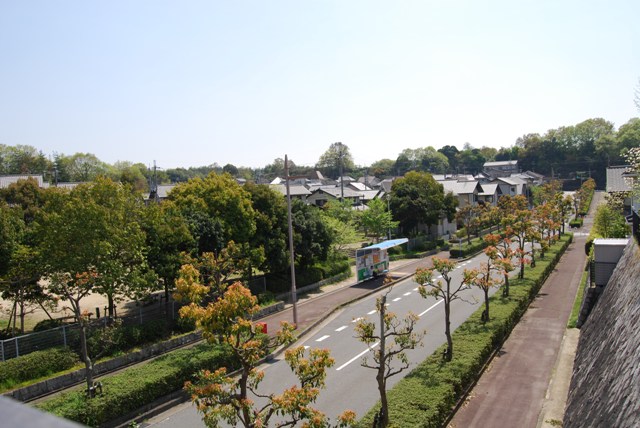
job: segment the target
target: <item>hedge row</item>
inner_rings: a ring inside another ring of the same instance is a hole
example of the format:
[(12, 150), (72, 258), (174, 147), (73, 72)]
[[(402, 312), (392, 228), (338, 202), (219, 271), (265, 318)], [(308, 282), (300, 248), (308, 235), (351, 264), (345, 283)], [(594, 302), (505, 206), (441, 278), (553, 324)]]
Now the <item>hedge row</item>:
[(471, 244), (468, 244), (465, 239), (461, 247), (459, 243), (450, 242), (450, 250), (449, 248), (451, 258), (460, 258), (475, 254), (479, 252), (484, 249), (486, 245), (483, 239), (481, 238), (475, 238), (471, 240)]
[[(305, 270), (296, 268), (296, 282), (298, 287), (314, 284), (323, 280), (343, 273), (350, 272), (350, 261), (347, 257), (341, 258), (330, 259), (324, 262), (315, 264), (304, 269)], [(285, 274), (274, 274), (267, 276), (267, 285), (270, 292), (275, 293), (284, 292), (288, 291), (291, 285), (290, 276)]]
[[(511, 279), (510, 296), (504, 299), (499, 292), (491, 297), (491, 320), (485, 324), (481, 322), (482, 307), (479, 309), (453, 333), (454, 352), (452, 362), (444, 363), (441, 357), (446, 347), (445, 343), (388, 392), (390, 421), (393, 426), (438, 427), (443, 426), (457, 402), (463, 396), (464, 392), (478, 377), (481, 369), (492, 353), (506, 338), (527, 309), (529, 305), (571, 241), (572, 235), (567, 233), (562, 240), (545, 254), (545, 259), (538, 260), (535, 268), (528, 268), (524, 279)], [(380, 409), (378, 404), (358, 423), (358, 427), (371, 427), (375, 413)]]
[(40, 351), (36, 351), (26, 355), (0, 362), (0, 390), (7, 390), (22, 382), (47, 376), (51, 374), (69, 369), (78, 363), (78, 358), (75, 352), (68, 348), (51, 348), (51, 349)]
[(83, 391), (76, 391), (65, 393), (38, 405), (40, 409), (89, 426), (97, 426), (127, 414), (159, 398), (182, 388), (185, 381), (189, 380), (194, 373), (205, 368), (210, 369), (224, 366), (231, 367), (230, 353), (220, 347), (214, 348), (206, 343), (193, 348), (177, 350), (156, 359), (146, 364), (128, 369), (116, 375), (105, 378), (101, 381), (103, 385), (103, 394), (89, 400)]
[(573, 228), (577, 228), (582, 226), (583, 224), (583, 220), (582, 218), (579, 218), (575, 219), (571, 219), (569, 222), (569, 226)]

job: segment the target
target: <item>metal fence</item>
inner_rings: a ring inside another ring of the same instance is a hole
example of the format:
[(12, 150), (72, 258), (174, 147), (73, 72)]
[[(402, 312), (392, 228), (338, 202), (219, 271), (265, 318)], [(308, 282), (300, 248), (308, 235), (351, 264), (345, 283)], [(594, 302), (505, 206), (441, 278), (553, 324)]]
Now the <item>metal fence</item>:
[[(68, 324), (55, 328), (14, 337), (0, 341), (0, 360), (3, 361), (36, 351), (48, 349), (53, 347), (64, 346), (76, 347), (79, 343), (79, 324)], [(179, 316), (178, 311), (182, 304), (174, 301), (154, 304), (148, 306), (141, 306), (133, 308), (117, 318), (122, 321), (123, 325), (132, 325), (141, 324), (157, 320), (177, 320)], [(91, 328), (100, 328), (108, 325), (112, 318), (104, 316), (91, 321)]]

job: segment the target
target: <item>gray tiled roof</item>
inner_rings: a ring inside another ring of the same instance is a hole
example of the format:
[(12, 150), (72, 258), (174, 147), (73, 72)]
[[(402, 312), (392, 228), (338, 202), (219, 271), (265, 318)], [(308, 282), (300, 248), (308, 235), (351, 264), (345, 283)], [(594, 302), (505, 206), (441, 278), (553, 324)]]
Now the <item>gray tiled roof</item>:
[(631, 189), (630, 185), (624, 177), (624, 173), (626, 172), (629, 167), (627, 166), (616, 166), (612, 167), (608, 167), (606, 170), (606, 192), (623, 192), (630, 191)]

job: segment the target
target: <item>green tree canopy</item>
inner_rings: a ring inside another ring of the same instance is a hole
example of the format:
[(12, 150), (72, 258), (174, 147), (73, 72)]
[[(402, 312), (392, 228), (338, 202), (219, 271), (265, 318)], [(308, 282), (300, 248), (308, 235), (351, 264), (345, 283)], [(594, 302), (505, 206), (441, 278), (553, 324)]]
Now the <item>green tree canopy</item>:
[[(185, 217), (192, 219), (196, 218), (207, 226), (217, 223), (219, 227), (221, 242), (211, 243), (209, 251), (219, 250), (225, 246), (227, 242), (232, 241), (239, 243), (248, 242), (253, 236), (256, 230), (255, 213), (252, 206), (250, 194), (244, 189), (228, 174), (220, 174), (211, 173), (204, 179), (198, 178), (192, 179), (175, 187), (168, 198), (174, 201)], [(196, 239), (202, 236), (194, 233)], [(208, 226), (206, 230), (212, 230)]]
[(402, 178), (395, 180), (392, 186), (390, 204), (394, 219), (399, 222), (400, 227), (405, 234), (414, 235), (420, 225), (430, 226), (437, 223), (443, 215), (451, 216), (447, 211), (450, 207), (445, 206), (445, 196), (443, 186), (435, 181), (429, 173), (411, 171)]
[(353, 158), (347, 145), (340, 142), (332, 143), (328, 150), (322, 154), (316, 166), (316, 168), (320, 169), (327, 175), (331, 177), (339, 177), (341, 168), (342, 168), (343, 174), (352, 170), (355, 168)]
[(252, 206), (255, 214), (256, 231), (252, 240), (252, 246), (264, 248), (265, 261), (258, 268), (264, 272), (273, 273), (286, 271), (288, 265), (287, 244), (288, 246), (287, 209), (285, 199), (280, 193), (273, 190), (266, 185), (258, 185), (248, 182), (243, 188), (250, 194)]

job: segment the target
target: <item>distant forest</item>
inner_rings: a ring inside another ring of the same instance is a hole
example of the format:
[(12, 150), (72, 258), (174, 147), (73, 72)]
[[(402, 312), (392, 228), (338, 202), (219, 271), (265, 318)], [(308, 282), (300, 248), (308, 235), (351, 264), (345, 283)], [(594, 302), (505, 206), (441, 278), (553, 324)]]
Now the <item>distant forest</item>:
[[(591, 177), (595, 179), (599, 188), (604, 186), (606, 166), (624, 164), (624, 152), (630, 148), (640, 146), (640, 118), (633, 118), (616, 129), (613, 123), (601, 118), (587, 119), (579, 124), (549, 130), (545, 134), (531, 133), (518, 138), (513, 146), (497, 149), (490, 147), (475, 148), (466, 142), (461, 148), (451, 145), (446, 145), (438, 149), (428, 146), (422, 148), (402, 150), (395, 159), (381, 159), (367, 166), (354, 165), (347, 145), (341, 145), (343, 152), (340, 157), (344, 174), (356, 178), (366, 175), (379, 177), (400, 176), (412, 170), (429, 172), (435, 174), (475, 174), (481, 171), (483, 163), (490, 161), (517, 160), (522, 171), (530, 170), (550, 177), (568, 180), (579, 180)], [(157, 169), (150, 165), (125, 161), (107, 164), (90, 153), (77, 153), (70, 155), (55, 153), (48, 155), (32, 146), (20, 145), (13, 146), (0, 144), (0, 175), (21, 174), (42, 174), (47, 182), (80, 182), (93, 180), (98, 176), (105, 175), (119, 181), (129, 183), (137, 190), (146, 191), (154, 178), (156, 183), (163, 184), (183, 182), (196, 177), (203, 177), (212, 172), (226, 172), (235, 177), (258, 182), (267, 182), (284, 174), (284, 159), (278, 158), (261, 168), (250, 168), (228, 164), (221, 166), (215, 162), (207, 166), (183, 168)], [(339, 174), (339, 166), (332, 155), (333, 144), (314, 166), (297, 165), (294, 159), (290, 161), (290, 175), (302, 175), (317, 170), (326, 176), (336, 178)]]

